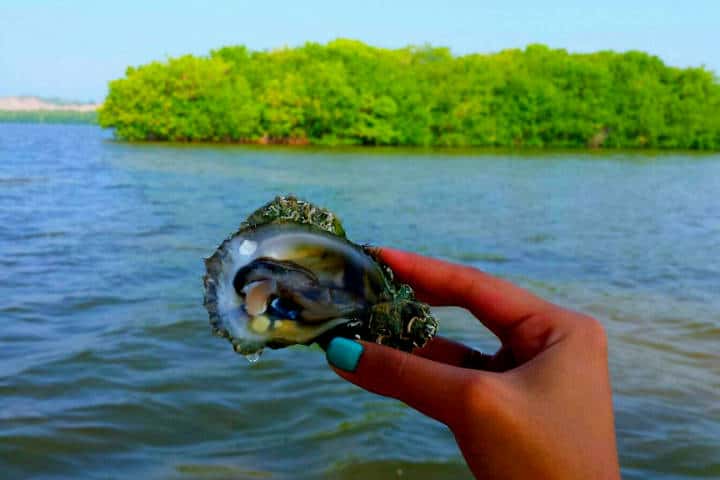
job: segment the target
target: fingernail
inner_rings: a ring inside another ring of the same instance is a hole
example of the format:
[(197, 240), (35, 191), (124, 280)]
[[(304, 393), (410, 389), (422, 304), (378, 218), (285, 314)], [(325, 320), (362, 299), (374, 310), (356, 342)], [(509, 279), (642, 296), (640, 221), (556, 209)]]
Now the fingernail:
[(363, 351), (363, 347), (360, 343), (341, 337), (334, 337), (328, 345), (326, 352), (327, 359), (332, 366), (348, 372), (354, 372), (357, 367), (358, 363)]

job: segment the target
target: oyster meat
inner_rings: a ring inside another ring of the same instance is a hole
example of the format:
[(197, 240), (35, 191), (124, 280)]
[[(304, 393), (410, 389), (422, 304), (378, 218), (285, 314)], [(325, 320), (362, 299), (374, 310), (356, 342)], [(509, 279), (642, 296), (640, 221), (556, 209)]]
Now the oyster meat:
[(214, 332), (230, 340), (236, 352), (248, 355), (258, 354), (264, 347), (279, 348), (295, 344), (323, 343), (338, 335), (372, 341), (408, 351), (424, 345), (436, 333), (437, 323), (426, 304), (417, 301), (410, 286), (394, 281), (391, 269), (375, 258), (371, 249), (359, 246), (347, 240), (342, 225), (332, 212), (293, 197), (278, 197), (256, 211), (206, 260), (205, 295), (204, 303)]

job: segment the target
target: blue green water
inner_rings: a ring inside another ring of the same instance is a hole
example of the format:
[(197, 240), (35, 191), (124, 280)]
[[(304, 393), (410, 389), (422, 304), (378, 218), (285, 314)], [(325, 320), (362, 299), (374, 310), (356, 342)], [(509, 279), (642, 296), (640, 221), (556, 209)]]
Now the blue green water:
[[(550, 153), (526, 155), (376, 150), (328, 151), (286, 148), (186, 147), (118, 144), (97, 127), (0, 124), (0, 470), (2, 478), (89, 478), (212, 479), (377, 478), (450, 479), (471, 477), (448, 430), (393, 400), (376, 397), (342, 381), (327, 368), (322, 350), (302, 347), (267, 352), (254, 366), (232, 352), (227, 342), (211, 335), (202, 303), (202, 260), (250, 211), (279, 193), (295, 193), (338, 212), (352, 240), (399, 247), (472, 265), (518, 283), (554, 301), (596, 316), (608, 329), (621, 465), (626, 478), (719, 478), (720, 465), (720, 155)], [(442, 334), (490, 351), (498, 344), (462, 309), (438, 309)]]

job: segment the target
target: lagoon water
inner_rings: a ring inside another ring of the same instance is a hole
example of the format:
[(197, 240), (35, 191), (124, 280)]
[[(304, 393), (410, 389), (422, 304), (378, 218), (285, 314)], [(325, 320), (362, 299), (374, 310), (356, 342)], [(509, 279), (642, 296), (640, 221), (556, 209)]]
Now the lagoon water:
[[(211, 336), (202, 302), (202, 261), (247, 213), (279, 193), (293, 192), (337, 211), (354, 241), (390, 245), (472, 265), (518, 283), (554, 301), (596, 316), (608, 329), (619, 447), (624, 478), (720, 478), (720, 155), (591, 153), (500, 154), (444, 152), (141, 145), (120, 144), (97, 127), (0, 124), (0, 470), (2, 478), (296, 479), (311, 478), (457, 479), (471, 477), (448, 430), (393, 400), (376, 397), (342, 381), (327, 368), (321, 349), (301, 347), (268, 352), (253, 366), (232, 351), (227, 341)], [(442, 334), (489, 351), (497, 347), (494, 338), (462, 309), (438, 309)]]

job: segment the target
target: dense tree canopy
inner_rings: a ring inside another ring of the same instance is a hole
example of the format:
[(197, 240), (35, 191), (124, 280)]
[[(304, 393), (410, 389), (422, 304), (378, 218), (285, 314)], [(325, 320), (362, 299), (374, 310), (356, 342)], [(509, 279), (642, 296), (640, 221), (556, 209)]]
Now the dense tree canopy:
[(491, 54), (452, 55), (448, 49), (425, 46), (391, 50), (368, 46), (358, 41), (337, 40), (324, 45), (309, 42), (302, 47), (256, 52), (241, 46), (220, 48), (206, 57), (185, 56), (127, 69), (126, 77), (113, 81), (98, 120), (104, 127), (113, 127), (118, 138), (135, 140), (446, 146), (495, 146), (570, 147), (585, 146), (720, 149), (720, 85), (712, 73), (702, 68), (675, 68), (664, 65), (660, 59), (642, 52), (574, 54), (538, 45)]

